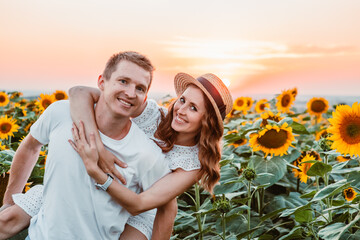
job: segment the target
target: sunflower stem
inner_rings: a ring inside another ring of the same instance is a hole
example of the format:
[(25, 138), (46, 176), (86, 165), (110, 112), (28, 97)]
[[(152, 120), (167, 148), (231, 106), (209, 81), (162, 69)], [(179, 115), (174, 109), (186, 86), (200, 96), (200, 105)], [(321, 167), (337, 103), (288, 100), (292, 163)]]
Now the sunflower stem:
[[(247, 218), (248, 223), (247, 225), (247, 229), (249, 232), (251, 225), (250, 227), (251, 211), (251, 181), (248, 181), (247, 189), (247, 193), (249, 200), (248, 198), (248, 203)], [(248, 235), (248, 239), (250, 240), (250, 235)]]
[(320, 177), (316, 176), (316, 184), (317, 192), (320, 190), (319, 185), (319, 178)]
[[(328, 173), (325, 173), (324, 177), (325, 187), (329, 186), (328, 185), (329, 177)], [(331, 207), (330, 198), (326, 198), (326, 202), (327, 208), (330, 208)], [(333, 212), (329, 211), (329, 220), (331, 223), (332, 219), (332, 213)], [(328, 164), (328, 157), (326, 154), (324, 158), (325, 164)]]
[[(196, 202), (195, 207), (197, 212), (201, 209), (200, 208), (200, 192), (199, 185), (197, 184), (195, 184), (195, 200)], [(198, 225), (199, 231), (199, 240), (203, 240), (203, 234), (201, 220), (201, 213), (196, 213), (196, 217)]]
[(226, 238), (226, 218), (225, 217), (226, 213), (223, 213), (222, 216), (222, 224), (223, 238), (225, 240)]

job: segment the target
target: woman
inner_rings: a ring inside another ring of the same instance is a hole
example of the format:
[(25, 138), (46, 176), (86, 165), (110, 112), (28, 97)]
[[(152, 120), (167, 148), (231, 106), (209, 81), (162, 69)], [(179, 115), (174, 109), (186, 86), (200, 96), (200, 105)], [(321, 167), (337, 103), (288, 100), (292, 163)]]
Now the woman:
[[(175, 90), (179, 98), (170, 106), (168, 115), (161, 114), (155, 102), (149, 101), (140, 116), (133, 119), (157, 144), (163, 151), (173, 172), (160, 180), (144, 193), (136, 194), (114, 180), (107, 192), (133, 215), (143, 213), (129, 219), (128, 225), (121, 238), (125, 239), (129, 236), (141, 236), (141, 232), (150, 239), (151, 227), (155, 217), (155, 212), (143, 212), (168, 203), (200, 179), (202, 186), (210, 193), (220, 177), (219, 171), (220, 151), (220, 142), (223, 130), (223, 120), (232, 107), (232, 99), (228, 90), (219, 78), (212, 74), (206, 74), (196, 79), (187, 74), (181, 73), (175, 76)], [(97, 182), (101, 182), (106, 175), (98, 166), (99, 159), (110, 159), (106, 157), (99, 158), (99, 155), (110, 155), (104, 149), (99, 138), (91, 134), (89, 143), (86, 139), (83, 125), (80, 123), (80, 133), (75, 127), (73, 131), (75, 142), (71, 142), (75, 150), (78, 151), (83, 160), (89, 175)], [(84, 119), (88, 132), (98, 133), (97, 129), (94, 129), (95, 121), (86, 122), (87, 119), (94, 119), (92, 103), (84, 106), (83, 102), (84, 95), (97, 101), (97, 93), (92, 90), (73, 90), (70, 94), (75, 103), (72, 109), (74, 120)], [(113, 165), (115, 160), (111, 160), (109, 166)], [(157, 125), (161, 117), (161, 122)]]

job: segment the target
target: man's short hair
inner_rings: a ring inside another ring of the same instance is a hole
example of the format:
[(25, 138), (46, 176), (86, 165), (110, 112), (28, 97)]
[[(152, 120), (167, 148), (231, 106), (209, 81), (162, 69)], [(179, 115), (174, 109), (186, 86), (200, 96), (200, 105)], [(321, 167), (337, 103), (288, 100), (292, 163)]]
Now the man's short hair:
[(131, 62), (137, 65), (150, 73), (150, 82), (148, 88), (149, 90), (152, 80), (153, 76), (153, 72), (155, 69), (151, 62), (150, 61), (147, 57), (137, 52), (133, 51), (123, 51), (125, 52), (120, 52), (111, 56), (106, 65), (102, 75), (106, 79), (104, 80), (108, 80), (110, 79), (113, 72), (116, 71), (117, 64), (122, 60), (126, 60)]

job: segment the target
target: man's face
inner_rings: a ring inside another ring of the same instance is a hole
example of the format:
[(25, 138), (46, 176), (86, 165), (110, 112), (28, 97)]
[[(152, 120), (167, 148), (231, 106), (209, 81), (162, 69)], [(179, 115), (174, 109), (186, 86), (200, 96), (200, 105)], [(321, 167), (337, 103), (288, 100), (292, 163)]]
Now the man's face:
[(101, 90), (104, 99), (107, 106), (115, 116), (120, 117), (128, 117), (132, 116), (134, 112), (138, 109), (145, 100), (148, 89), (150, 82), (150, 73), (137, 65), (129, 61), (125, 60), (121, 60), (117, 65), (116, 69), (111, 75), (110, 79), (106, 80), (101, 77), (98, 82), (99, 89)]

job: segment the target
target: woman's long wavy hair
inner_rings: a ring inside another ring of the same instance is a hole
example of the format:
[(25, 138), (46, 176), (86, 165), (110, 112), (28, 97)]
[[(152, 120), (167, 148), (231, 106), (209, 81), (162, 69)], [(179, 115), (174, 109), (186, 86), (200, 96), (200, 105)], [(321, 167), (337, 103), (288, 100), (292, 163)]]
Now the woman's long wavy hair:
[[(215, 185), (220, 180), (220, 169), (219, 164), (221, 157), (221, 149), (220, 145), (222, 134), (221, 128), (219, 125), (214, 108), (204, 93), (205, 105), (206, 109), (204, 117), (202, 119), (201, 129), (199, 129), (199, 133), (195, 136), (195, 142), (198, 143), (199, 151), (199, 160), (201, 164), (201, 167), (198, 178), (202, 187), (206, 190), (211, 193)], [(178, 134), (171, 126), (173, 118), (174, 105), (177, 100), (170, 104), (167, 116), (161, 111), (161, 121), (154, 136), (162, 142), (157, 142), (157, 145), (161, 148), (163, 152), (169, 152), (173, 147)]]

